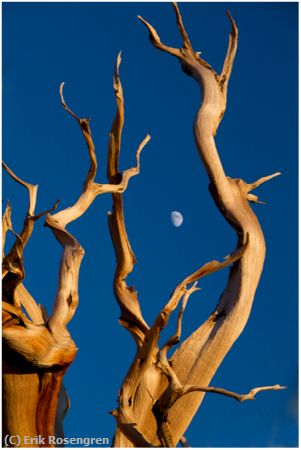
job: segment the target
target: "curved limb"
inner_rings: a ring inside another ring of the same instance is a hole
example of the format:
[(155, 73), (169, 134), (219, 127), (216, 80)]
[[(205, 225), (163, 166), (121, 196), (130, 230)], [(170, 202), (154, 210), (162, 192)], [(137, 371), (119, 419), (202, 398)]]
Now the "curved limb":
[(220, 81), (221, 87), (225, 94), (226, 94), (227, 87), (231, 74), (236, 53), (237, 49), (238, 37), (238, 30), (236, 24), (231, 15), (230, 11), (227, 11), (227, 15), (230, 21), (232, 29), (229, 38), (229, 42), (226, 56), (224, 62), (223, 68), (220, 77)]
[(118, 185), (120, 179), (119, 168), (119, 158), (122, 132), (124, 124), (124, 102), (122, 86), (119, 74), (119, 68), (121, 61), (121, 53), (119, 53), (115, 66), (113, 82), (117, 107), (116, 115), (111, 128), (108, 155), (108, 160), (107, 173), (110, 186), (115, 186), (115, 190), (112, 194), (113, 205), (112, 210), (108, 215), (108, 219), (110, 232), (115, 251), (117, 265), (114, 280), (114, 293), (121, 310), (121, 316), (119, 321), (125, 328), (129, 330), (136, 342), (138, 348), (142, 345), (145, 335), (149, 328), (142, 315), (137, 294), (133, 287), (128, 287), (126, 280), (127, 276), (131, 273), (136, 262), (135, 256), (129, 241), (124, 220), (123, 199), (121, 194), (126, 186), (129, 178), (139, 173), (140, 167), (140, 153), (151, 137), (149, 135), (141, 142), (136, 153), (136, 167), (128, 170), (123, 173), (121, 181)]
[[(237, 248), (248, 241), (247, 247), (240, 259), (235, 262), (231, 268), (226, 286), (215, 310), (203, 324), (181, 344), (172, 357), (173, 370), (184, 385), (200, 385), (206, 387), (227, 353), (246, 325), (251, 309), (255, 293), (262, 271), (265, 255), (265, 241), (260, 225), (248, 201), (259, 201), (248, 192), (256, 185), (249, 186), (244, 180), (227, 178), (215, 144), (214, 137), (226, 108), (228, 82), (231, 74), (237, 46), (238, 31), (234, 21), (228, 12), (228, 17), (231, 24), (231, 32), (228, 49), (221, 75), (217, 74), (207, 62), (203, 60), (193, 51), (177, 7), (175, 7), (178, 27), (184, 42), (183, 47), (172, 51), (166, 46), (161, 46), (154, 28), (143, 19), (142, 21), (151, 34), (151, 41), (156, 47), (177, 57), (186, 73), (194, 78), (202, 91), (202, 103), (197, 114), (194, 126), (196, 146), (210, 181), (210, 192), (221, 213), (237, 234)], [(203, 394), (181, 398), (169, 411), (170, 426), (175, 445), (188, 427), (203, 398)], [(151, 418), (144, 420), (150, 426)]]

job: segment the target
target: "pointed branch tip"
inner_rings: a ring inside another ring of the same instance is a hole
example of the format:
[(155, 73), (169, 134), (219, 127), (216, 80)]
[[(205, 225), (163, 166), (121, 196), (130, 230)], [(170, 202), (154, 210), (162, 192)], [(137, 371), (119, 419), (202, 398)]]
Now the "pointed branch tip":
[(65, 103), (63, 95), (63, 89), (65, 84), (64, 80), (63, 82), (61, 82), (59, 90), (62, 103)]
[[(62, 82), (60, 85), (59, 94), (60, 92), (61, 103), (66, 112), (68, 112), (72, 117), (76, 119), (79, 124), (81, 124), (82, 119), (73, 112), (68, 106), (65, 101), (63, 94), (63, 90), (65, 83), (66, 82)], [(87, 120), (86, 118), (85, 120)]]
[(209, 387), (204, 387), (193, 385), (185, 385), (182, 390), (178, 395), (176, 399), (177, 400), (184, 395), (193, 392), (198, 392), (213, 393), (223, 395), (234, 399), (240, 402), (243, 402), (251, 400), (255, 400), (255, 395), (261, 392), (266, 391), (276, 391), (286, 389), (286, 386), (281, 386), (278, 384), (273, 386), (267, 386), (254, 388), (250, 390), (247, 394), (241, 394), (221, 388), (208, 386)]
[(122, 50), (120, 50), (117, 56), (115, 68), (115, 75), (116, 73), (119, 77), (119, 69), (122, 59)]
[(140, 15), (136, 17), (145, 25), (149, 32), (149, 37), (153, 45), (157, 48), (179, 58), (181, 57), (180, 49), (176, 49), (168, 46), (162, 43), (158, 34), (155, 28), (149, 23), (141, 16)]
[(52, 212), (57, 209), (58, 206), (60, 202), (60, 199), (58, 199), (53, 206), (53, 207), (40, 213), (33, 216), (32, 218), (33, 220), (37, 220), (41, 218), (41, 217), (46, 215)]
[(268, 176), (263, 177), (252, 183), (248, 184), (248, 191), (246, 192), (250, 192), (251, 191), (265, 182), (268, 181), (273, 178), (282, 174), (281, 172), (277, 172), (273, 174)]
[(150, 141), (151, 137), (148, 133), (146, 136), (141, 142), (138, 148), (136, 153), (137, 163), (139, 166), (139, 159), (141, 152), (148, 142)]
[(227, 16), (230, 21), (232, 29), (232, 33), (234, 37), (237, 37), (238, 33), (238, 29), (234, 20), (230, 12), (230, 10), (227, 10), (226, 12)]
[(178, 6), (176, 2), (173, 2), (173, 6), (176, 14), (177, 24), (181, 35), (183, 40), (183, 47), (190, 51), (193, 55), (194, 53), (194, 52), (187, 33), (185, 29), (181, 14)]

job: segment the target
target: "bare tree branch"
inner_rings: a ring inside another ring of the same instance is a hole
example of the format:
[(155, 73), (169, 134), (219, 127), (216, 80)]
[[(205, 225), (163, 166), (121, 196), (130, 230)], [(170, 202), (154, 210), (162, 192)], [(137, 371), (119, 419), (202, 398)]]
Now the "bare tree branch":
[(185, 386), (182, 393), (180, 394), (178, 398), (189, 393), (194, 392), (198, 392), (213, 393), (222, 395), (230, 397), (240, 402), (243, 402), (249, 400), (255, 400), (255, 395), (260, 392), (273, 390), (276, 391), (286, 389), (288, 388), (285, 386), (280, 386), (278, 383), (277, 385), (271, 386), (259, 387), (251, 389), (248, 394), (240, 394), (221, 388), (214, 387), (208, 386), (209, 387), (191, 386)]
[[(47, 367), (56, 364), (64, 364), (70, 362), (71, 355), (72, 353), (74, 358), (74, 346), (70, 348), (68, 340), (60, 347), (58, 342), (45, 326), (42, 312), (40, 308), (32, 297), (21, 283), (25, 276), (23, 260), (23, 254), (25, 246), (31, 236), (34, 226), (35, 221), (57, 207), (57, 203), (48, 211), (35, 215), (35, 209), (37, 193), (37, 187), (20, 179), (4, 162), (3, 167), (14, 180), (25, 187), (29, 193), (29, 207), (20, 236), (17, 235), (16, 240), (10, 251), (3, 259), (3, 266), (5, 271), (5, 275), (3, 279), (3, 312), (5, 319), (4, 321), (3, 334), (4, 343), (9, 347), (21, 355), (32, 364), (41, 367)], [(21, 307), (25, 309), (28, 317), (22, 312)], [(63, 352), (65, 359), (62, 356)]]
[(247, 183), (248, 192), (252, 191), (253, 190), (257, 187), (269, 180), (277, 176), (281, 175), (281, 172), (277, 172), (273, 174), (268, 176), (263, 177), (256, 181), (252, 183), (248, 184)]
[[(145, 416), (149, 415), (148, 404), (152, 409), (152, 406), (157, 404), (156, 399), (164, 389), (165, 383), (162, 373), (173, 379), (173, 385), (180, 385), (175, 373), (168, 370), (169, 366), (166, 355), (171, 346), (176, 344), (180, 334), (182, 317), (187, 302), (190, 295), (198, 289), (195, 282), (200, 278), (211, 273), (228, 266), (241, 258), (246, 249), (247, 243), (225, 258), (224, 261), (212, 261), (204, 265), (198, 270), (184, 279), (176, 288), (173, 292), (168, 302), (157, 317), (153, 325), (146, 334), (142, 345), (123, 383), (119, 400), (119, 405), (118, 414), (124, 413), (134, 418), (144, 436), (149, 439), (149, 435), (148, 430), (145, 426)], [(159, 338), (161, 332), (167, 325), (169, 316), (176, 308), (182, 297), (184, 297), (182, 307), (179, 314), (176, 334), (170, 338), (160, 351), (158, 347)], [(169, 425), (165, 419), (167, 415), (162, 418), (160, 411), (158, 416), (155, 408), (154, 413), (157, 422), (156, 433), (161, 445), (168, 446), (172, 445), (173, 440), (169, 429)], [(128, 439), (119, 427), (115, 435), (116, 446), (124, 446)], [(190, 289), (187, 289), (187, 284), (195, 283)], [(136, 398), (134, 403), (132, 398)], [(154, 422), (152, 418), (152, 427)]]
[[(213, 68), (193, 50), (178, 8), (175, 4), (177, 24), (184, 43), (182, 49), (174, 49), (162, 44), (156, 30), (146, 20), (139, 17), (149, 31), (152, 44), (157, 48), (177, 57), (185, 73), (193, 77), (199, 86), (202, 93), (202, 103), (198, 111), (194, 125), (194, 134), (197, 147), (210, 181), (210, 192), (221, 213), (237, 234), (237, 249), (246, 246), (240, 257), (236, 260), (231, 268), (226, 286), (215, 310), (205, 322), (181, 344), (172, 357), (172, 371), (164, 353), (160, 352), (158, 366), (168, 379), (168, 385), (156, 399), (153, 410), (156, 417), (157, 430), (151, 420), (150, 415), (143, 419), (143, 423), (153, 430), (153, 437), (159, 436), (161, 444), (167, 445), (170, 436), (175, 446), (184, 433), (203, 399), (203, 395), (190, 396), (181, 398), (173, 405), (172, 399), (176, 397), (177, 390), (181, 391), (180, 386), (197, 385), (207, 387), (211, 379), (229, 350), (242, 331), (248, 319), (257, 286), (261, 275), (265, 254), (265, 241), (258, 221), (248, 201), (258, 202), (258, 198), (248, 192), (269, 178), (264, 177), (251, 185), (240, 179), (232, 179), (226, 175), (215, 144), (214, 137), (226, 109), (228, 81), (230, 77), (237, 48), (238, 32), (235, 22), (228, 11), (228, 17), (231, 24), (231, 31), (228, 48), (221, 74), (217, 75)], [(149, 339), (145, 346), (145, 354), (156, 354), (159, 334), (166, 324), (170, 313), (177, 305), (182, 295), (185, 284), (180, 284), (173, 293), (168, 304), (161, 312), (148, 334)], [(196, 273), (184, 281), (195, 282), (202, 274)], [(171, 343), (177, 340), (177, 335)], [(165, 384), (161, 380), (161, 387)], [(211, 269), (209, 262), (209, 274)]]
[[(5, 342), (13, 349), (39, 367), (66, 366), (74, 359), (76, 348), (66, 328), (73, 316), (78, 304), (78, 279), (80, 266), (84, 251), (78, 242), (65, 228), (67, 224), (75, 220), (83, 214), (98, 195), (109, 192), (124, 192), (131, 177), (138, 174), (140, 169), (140, 153), (149, 139), (148, 135), (141, 143), (136, 153), (137, 166), (124, 172), (117, 183), (107, 184), (99, 184), (94, 182), (97, 169), (97, 164), (94, 145), (88, 119), (82, 119), (73, 112), (66, 103), (63, 94), (63, 82), (60, 87), (60, 95), (63, 108), (78, 122), (87, 145), (90, 161), (90, 167), (84, 183), (82, 192), (78, 199), (72, 206), (52, 215), (48, 214), (57, 207), (58, 201), (50, 210), (34, 215), (37, 187), (25, 182), (18, 177), (4, 164), (5, 170), (11, 175), (13, 179), (27, 188), (30, 195), (29, 211), (20, 237), (9, 254), (4, 259), (4, 266), (7, 272), (4, 293), (4, 299), (14, 299), (18, 308), (24, 307), (32, 321), (23, 319), (22, 314), (15, 315), (16, 319), (6, 321), (12, 325), (7, 326), (4, 333)], [(46, 224), (50, 228), (64, 249), (59, 274), (59, 285), (52, 313), (47, 323), (47, 327), (43, 326), (45, 321), (43, 312), (23, 286), (17, 292), (16, 289), (24, 277), (24, 273), (22, 257), (24, 247), (29, 238), (33, 228), (34, 221), (47, 213)], [(8, 208), (5, 218), (4, 227), (8, 230), (10, 213)], [(7, 278), (11, 270), (14, 276), (13, 281)], [(16, 320), (22, 321), (23, 326), (20, 327)], [(29, 345), (35, 339), (35, 348)], [(6, 314), (13, 314), (13, 311), (6, 311)]]
[(168, 340), (162, 347), (160, 350), (161, 355), (163, 355), (166, 359), (167, 352), (174, 346), (179, 343), (180, 338), (182, 331), (182, 321), (184, 313), (186, 306), (191, 294), (201, 289), (197, 287), (197, 280), (192, 286), (191, 288), (187, 289), (182, 300), (182, 304), (178, 315), (177, 322), (177, 328), (175, 334), (170, 338)]
[[(112, 193), (113, 205), (112, 212), (109, 213), (108, 217), (110, 232), (115, 251), (117, 265), (114, 280), (114, 293), (121, 310), (121, 316), (119, 320), (124, 327), (130, 331), (139, 347), (141, 346), (146, 332), (149, 328), (142, 316), (138, 299), (137, 294), (133, 287), (128, 287), (126, 281), (128, 274), (132, 272), (136, 259), (128, 238), (124, 219), (123, 202), (121, 194), (122, 190), (118, 188)], [(129, 178), (134, 175), (138, 174), (140, 169), (140, 153), (151, 137), (148, 134), (138, 147), (136, 155), (137, 167), (124, 172), (121, 181), (118, 166), (122, 133), (124, 122), (124, 102), (122, 86), (119, 74), (119, 68), (121, 61), (121, 53), (119, 53), (115, 66), (113, 82), (117, 107), (116, 115), (111, 128), (108, 155), (108, 162), (107, 171), (109, 183), (116, 183), (115, 186), (119, 186), (126, 187)]]
[[(204, 265), (199, 269), (184, 279), (174, 290), (169, 300), (163, 309), (162, 309), (148, 333), (148, 340), (145, 342), (141, 351), (141, 356), (144, 358), (151, 358), (156, 351), (161, 331), (166, 327), (170, 315), (177, 307), (183, 295), (187, 294), (187, 286), (205, 276), (211, 274), (228, 266), (239, 260), (245, 252), (248, 245), (248, 238), (245, 244), (229, 255), (225, 257), (223, 261), (218, 261), (214, 260)], [(196, 289), (192, 287), (188, 295)]]
[(6, 239), (7, 232), (10, 231), (12, 232), (14, 236), (20, 239), (20, 235), (19, 237), (14, 231), (12, 225), (11, 218), (11, 214), (12, 210), (10, 202), (8, 200), (7, 204), (2, 220), (2, 260), (4, 256), (4, 251)]
[(97, 169), (97, 162), (95, 153), (95, 149), (89, 124), (89, 119), (81, 119), (68, 107), (62, 95), (64, 82), (62, 83), (60, 89), (62, 104), (64, 108), (79, 124), (87, 145), (90, 159), (90, 168), (85, 180), (82, 193), (77, 201), (70, 207), (63, 210), (52, 216), (55, 221), (60, 223), (61, 227), (65, 228), (66, 225), (80, 217), (89, 207), (94, 200), (96, 196), (106, 193), (124, 192), (127, 187), (129, 179), (139, 173), (140, 165), (140, 159), (139, 159), (141, 151), (151, 137), (148, 136), (144, 139), (138, 149), (137, 154), (137, 166), (123, 172), (120, 183), (101, 184), (94, 182)]
[[(81, 118), (74, 113), (67, 105), (64, 98), (63, 93), (64, 82), (62, 82), (60, 86), (60, 92), (61, 102), (64, 109), (77, 121), (80, 126), (81, 130), (86, 142), (88, 148), (90, 160), (90, 168), (87, 177), (86, 176), (85, 184), (92, 184), (95, 178), (97, 171), (97, 161), (95, 153), (95, 149), (93, 141), (89, 123), (91, 119), (85, 118)], [(84, 184), (84, 189), (85, 191), (86, 186)]]
[(224, 62), (223, 68), (220, 77), (220, 81), (222, 89), (226, 94), (227, 85), (230, 78), (237, 49), (238, 35), (238, 30), (236, 25), (229, 11), (227, 11), (227, 15), (229, 19), (231, 24), (232, 30), (229, 37), (229, 42), (226, 56)]
[(107, 172), (107, 177), (110, 183), (114, 184), (118, 184), (119, 180), (118, 177), (118, 168), (121, 145), (122, 132), (124, 124), (124, 102), (123, 91), (121, 82), (119, 74), (119, 69), (121, 62), (121, 52), (119, 52), (115, 65), (114, 69), (113, 84), (115, 97), (117, 108), (116, 114), (110, 131), (110, 140), (108, 149)]
[(6, 172), (18, 183), (24, 186), (28, 190), (29, 194), (29, 203), (28, 214), (33, 217), (36, 204), (37, 192), (38, 187), (37, 185), (33, 185), (24, 181), (20, 178), (2, 161), (2, 165)]
[(176, 15), (177, 23), (178, 28), (183, 39), (183, 48), (184, 48), (189, 51), (192, 55), (192, 56), (196, 56), (195, 55), (187, 33), (184, 26), (182, 19), (177, 3), (174, 2), (173, 4)]
[[(55, 427), (62, 434), (60, 424), (70, 404), (62, 385), (64, 373), (76, 355), (77, 349), (67, 329), (78, 305), (78, 278), (84, 250), (75, 237), (66, 229), (67, 225), (83, 215), (98, 195), (112, 193), (113, 205), (108, 220), (117, 263), (114, 279), (114, 293), (121, 311), (120, 323), (134, 336), (137, 347), (137, 353), (120, 389), (117, 408), (111, 412), (117, 423), (114, 447), (175, 447), (180, 439), (183, 446), (189, 447), (183, 435), (206, 393), (213, 393), (230, 397), (239, 401), (254, 400), (257, 392), (286, 389), (279, 385), (252, 388), (248, 394), (240, 394), (221, 388), (209, 386), (211, 379), (227, 353), (246, 325), (263, 266), (265, 254), (265, 242), (259, 223), (248, 202), (261, 203), (251, 191), (281, 172), (265, 177), (249, 184), (240, 178), (234, 179), (226, 175), (215, 144), (214, 138), (226, 109), (228, 85), (237, 49), (238, 29), (230, 13), (227, 12), (231, 27), (228, 47), (220, 76), (193, 48), (176, 2), (174, 6), (178, 30), (184, 42), (179, 50), (162, 43), (156, 29), (142, 17), (138, 17), (148, 30), (152, 44), (158, 49), (177, 57), (185, 73), (195, 79), (202, 92), (202, 103), (197, 113), (194, 128), (195, 141), (210, 182), (209, 189), (218, 208), (237, 235), (236, 249), (222, 261), (211, 261), (192, 273), (177, 285), (151, 327), (144, 321), (136, 290), (126, 283), (136, 261), (126, 230), (122, 194), (127, 188), (129, 180), (140, 172), (140, 157), (142, 150), (150, 139), (149, 134), (142, 140), (136, 152), (136, 165), (122, 172), (118, 169), (124, 118), (124, 98), (119, 72), (122, 53), (118, 54), (114, 70), (113, 83), (117, 110), (110, 132), (107, 168), (108, 184), (96, 183), (97, 161), (89, 118), (80, 118), (65, 102), (62, 82), (59, 90), (62, 107), (78, 123), (88, 149), (89, 165), (81, 194), (71, 206), (51, 215), (58, 205), (58, 201), (48, 210), (35, 215), (37, 187), (20, 179), (3, 163), (4, 170), (18, 183), (27, 188), (29, 195), (29, 206), (21, 234), (17, 235), (13, 230), (11, 219), (11, 205), (7, 205), (3, 218), (3, 339), (6, 352), (19, 355), (22, 365), (11, 360), (6, 367), (4, 391), (14, 392), (16, 381), (25, 393), (24, 386), (31, 386), (30, 396), (26, 397), (26, 408), (35, 410), (35, 416), (25, 435), (53, 436)], [(47, 225), (63, 248), (59, 274), (59, 282), (52, 313), (49, 318), (42, 306), (38, 305), (22, 283), (24, 277), (23, 252), (33, 230), (34, 222), (45, 215)], [(198, 290), (198, 279), (230, 266), (229, 274), (226, 286), (213, 313), (177, 349), (169, 360), (167, 354), (180, 341), (184, 311), (191, 294)], [(180, 304), (176, 330), (160, 348), (159, 340), (162, 332), (167, 326), (170, 315)], [(4, 256), (5, 237), (9, 230), (17, 237), (8, 255)], [(9, 417), (17, 412), (24, 399), (11, 397)]]
[[(260, 392), (270, 390), (282, 390), (287, 388), (279, 385), (252, 388), (248, 394), (239, 394), (222, 388), (210, 387), (212, 386), (203, 387), (195, 385), (183, 385), (176, 374), (166, 356), (166, 352), (169, 346), (173, 345), (176, 341), (173, 336), (163, 347), (158, 356), (158, 366), (166, 376), (168, 379), (168, 386), (153, 406), (153, 410), (157, 423), (157, 433), (162, 445), (166, 447), (174, 447), (173, 439), (168, 417), (169, 412), (174, 404), (182, 397), (189, 393), (196, 392), (212, 393), (219, 394), (233, 398), (238, 401), (243, 402), (247, 400), (255, 400), (255, 395)], [(194, 291), (195, 287), (194, 285), (190, 291), (187, 291), (187, 296), (184, 300), (178, 319), (180, 321), (182, 317), (181, 313), (184, 309), (189, 296)], [(179, 326), (176, 334), (177, 340), (179, 340), (181, 332)]]
[(45, 324), (46, 321), (44, 317), (43, 307), (37, 304), (36, 302), (25, 287), (23, 283), (21, 283), (17, 286), (15, 294), (18, 305), (19, 303), (23, 307), (30, 319), (32, 323), (38, 325)]
[[(2, 161), (2, 165), (5, 170), (12, 178), (12, 179), (26, 188), (29, 194), (29, 206), (20, 235), (16, 234), (13, 230), (11, 222), (11, 208), (10, 203), (6, 209), (3, 220), (3, 233), (4, 237), (3, 242), (3, 251), (2, 274), (3, 281), (2, 285), (3, 291), (3, 297), (6, 301), (11, 302), (16, 306), (21, 307), (16, 297), (16, 290), (18, 286), (24, 278), (25, 274), (23, 260), (23, 255), (25, 247), (30, 238), (34, 228), (34, 222), (48, 212), (53, 210), (57, 207), (57, 203), (48, 211), (35, 215), (35, 210), (38, 186), (25, 182), (20, 178)], [(4, 249), (5, 237), (8, 230), (12, 231), (16, 238), (16, 239), (11, 249), (8, 254), (4, 257)]]
[(138, 16), (138, 19), (146, 26), (149, 31), (149, 37), (153, 45), (160, 50), (164, 51), (174, 56), (179, 57), (180, 57), (180, 51), (177, 49), (167, 46), (161, 42), (160, 38), (154, 27), (150, 24), (144, 19), (140, 16)]
[(52, 212), (57, 209), (57, 208), (59, 204), (60, 200), (59, 198), (51, 208), (41, 212), (41, 213), (36, 214), (31, 218), (35, 221), (48, 214)]
[(2, 301), (2, 311), (8, 313), (13, 316), (17, 317), (21, 322), (25, 326), (30, 324), (31, 323), (21, 309), (11, 304), (4, 301)]

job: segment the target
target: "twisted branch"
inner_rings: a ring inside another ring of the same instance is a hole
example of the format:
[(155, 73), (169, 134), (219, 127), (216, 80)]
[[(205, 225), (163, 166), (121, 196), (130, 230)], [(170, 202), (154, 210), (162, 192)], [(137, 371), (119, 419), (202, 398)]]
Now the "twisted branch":
[(83, 249), (72, 235), (65, 230), (66, 225), (83, 215), (94, 200), (96, 196), (106, 193), (119, 192), (123, 192), (127, 187), (129, 179), (139, 173), (140, 165), (140, 154), (144, 146), (149, 138), (147, 137), (139, 147), (136, 155), (137, 163), (136, 167), (126, 170), (123, 174), (121, 180), (118, 184), (100, 184), (94, 182), (97, 170), (97, 163), (92, 135), (89, 123), (89, 119), (81, 118), (70, 109), (63, 96), (63, 89), (64, 83), (61, 83), (60, 90), (61, 101), (65, 110), (78, 122), (87, 145), (90, 161), (90, 167), (83, 186), (83, 191), (79, 198), (71, 207), (67, 208), (52, 216), (47, 217), (46, 223), (52, 230), (54, 234), (59, 241), (65, 248), (63, 258), (61, 263), (59, 289), (56, 298), (53, 312), (49, 320), (49, 326), (52, 331), (60, 334), (65, 333), (66, 326), (74, 315), (78, 302), (78, 276), (80, 263), (84, 253)]
[[(64, 82), (60, 87), (60, 96), (62, 105), (68, 114), (78, 122), (87, 145), (90, 163), (89, 169), (85, 179), (82, 191), (77, 201), (70, 207), (50, 215), (53, 210), (57, 208), (58, 202), (50, 209), (39, 214), (34, 214), (36, 201), (37, 187), (25, 182), (18, 177), (4, 164), (4, 168), (12, 177), (16, 181), (28, 189), (30, 199), (28, 213), (21, 233), (11, 251), (4, 259), (4, 267), (6, 271), (4, 290), (4, 298), (8, 304), (13, 299), (13, 303), (19, 310), (4, 308), (7, 326), (4, 331), (4, 339), (7, 345), (22, 355), (33, 364), (39, 367), (66, 366), (72, 361), (77, 350), (66, 327), (75, 313), (78, 303), (78, 281), (80, 266), (84, 251), (78, 241), (65, 229), (68, 224), (84, 214), (95, 198), (102, 193), (122, 192), (126, 189), (130, 178), (138, 174), (140, 170), (140, 154), (149, 139), (149, 135), (144, 139), (137, 150), (136, 158), (137, 166), (124, 171), (117, 183), (105, 184), (94, 183), (97, 170), (97, 163), (92, 135), (89, 123), (89, 119), (81, 118), (71, 110), (64, 99), (63, 92)], [(24, 247), (32, 233), (34, 221), (46, 214), (46, 223), (64, 249), (60, 265), (58, 289), (55, 300), (52, 313), (46, 323), (43, 311), (35, 302), (20, 281), (24, 278), (24, 271), (22, 258)], [(10, 221), (10, 207), (8, 206), (3, 221), (3, 225), (5, 233), (12, 228)], [(21, 306), (25, 307), (28, 317), (22, 315)]]
[[(20, 178), (2, 161), (2, 166), (12, 179), (26, 188), (29, 195), (29, 204), (26, 216), (24, 221), (22, 230), (20, 234), (15, 233), (12, 227), (11, 218), (11, 206), (9, 202), (5, 211), (2, 224), (3, 228), (3, 247), (2, 276), (3, 280), (2, 284), (3, 290), (3, 298), (8, 302), (20, 307), (16, 294), (16, 289), (25, 277), (25, 273), (23, 259), (23, 255), (25, 247), (31, 237), (34, 227), (34, 222), (50, 211), (56, 209), (58, 202), (50, 209), (44, 212), (35, 215), (35, 210), (38, 186), (25, 182)], [(9, 229), (12, 232), (16, 238), (12, 248), (6, 256), (4, 254), (4, 247), (6, 234)]]
[[(201, 278), (229, 266), (237, 261), (242, 257), (248, 246), (248, 237), (246, 243), (229, 255), (226, 256), (223, 261), (218, 261), (214, 260), (207, 263), (199, 269), (187, 277), (181, 282), (178, 285), (174, 290), (169, 300), (157, 317), (154, 323), (148, 333), (148, 338), (141, 350), (140, 354), (142, 358), (152, 358), (154, 354), (156, 354), (158, 343), (161, 331), (166, 327), (170, 315), (177, 307), (184, 294), (184, 309), (185, 309), (187, 301), (192, 292), (198, 290), (195, 284), (187, 291), (187, 287), (189, 284), (197, 282)], [(170, 341), (165, 344), (166, 349), (169, 350), (170, 346)], [(173, 338), (170, 339), (173, 343)], [(180, 318), (180, 325), (181, 323), (181, 316)]]
[[(203, 324), (182, 343), (172, 356), (172, 371), (169, 371), (169, 364), (165, 354), (160, 351), (158, 366), (164, 374), (168, 374), (168, 386), (155, 405), (153, 411), (156, 417), (158, 434), (162, 445), (176, 444), (189, 425), (203, 398), (201, 395), (181, 398), (175, 405), (172, 399), (177, 397), (177, 390), (181, 392), (181, 386), (202, 385), (205, 389), (227, 353), (246, 325), (251, 309), (256, 289), (261, 275), (265, 254), (265, 243), (261, 227), (248, 201), (259, 203), (257, 196), (248, 193), (253, 189), (272, 177), (264, 177), (251, 185), (240, 179), (233, 179), (226, 176), (214, 139), (216, 132), (226, 110), (228, 82), (231, 74), (236, 53), (238, 37), (238, 31), (231, 14), (227, 13), (231, 26), (231, 33), (222, 71), (220, 75), (194, 51), (185, 28), (178, 8), (176, 4), (174, 6), (178, 28), (183, 40), (183, 46), (179, 49), (175, 49), (162, 43), (155, 28), (144, 19), (139, 17), (150, 33), (150, 40), (155, 47), (177, 57), (185, 73), (193, 77), (199, 86), (202, 93), (202, 103), (197, 113), (194, 125), (195, 140), (199, 154), (210, 181), (210, 192), (221, 213), (237, 234), (237, 249), (248, 243), (243, 253), (234, 263), (230, 271), (226, 286), (215, 310)], [(151, 348), (156, 355), (156, 347), (160, 331), (166, 324), (169, 308), (166, 312), (162, 311), (149, 333), (150, 338), (146, 352)], [(171, 298), (169, 306), (172, 311), (184, 292), (176, 290)], [(151, 420), (148, 416), (143, 423), (151, 424)], [(155, 439), (156, 430), (152, 432)], [(177, 335), (173, 341), (179, 340)], [(196, 277), (190, 281), (196, 281)]]
[[(142, 315), (138, 299), (137, 294), (133, 287), (128, 287), (126, 281), (128, 274), (132, 272), (136, 259), (128, 238), (125, 224), (123, 207), (122, 190), (118, 188), (112, 193), (113, 206), (111, 211), (108, 215), (108, 219), (110, 232), (115, 251), (117, 265), (114, 277), (114, 293), (121, 310), (121, 316), (119, 321), (124, 327), (130, 331), (138, 347), (141, 347), (145, 334), (149, 328)], [(117, 108), (116, 115), (110, 133), (110, 139), (108, 153), (108, 159), (107, 174), (110, 185), (117, 186), (120, 179), (119, 168), (119, 158), (122, 132), (124, 124), (124, 100), (122, 86), (119, 74), (119, 68), (121, 61), (121, 53), (119, 53), (117, 59), (114, 72), (113, 83)], [(150, 139), (148, 134), (139, 146), (136, 155), (137, 167), (124, 172), (123, 179), (119, 185), (126, 185), (127, 181), (130, 177), (139, 173), (140, 165), (140, 153)]]
[(223, 395), (234, 399), (240, 402), (243, 402), (249, 400), (255, 400), (255, 395), (260, 392), (267, 391), (271, 391), (271, 390), (275, 391), (287, 389), (287, 387), (276, 384), (277, 385), (269, 386), (259, 387), (251, 389), (247, 394), (239, 394), (222, 388), (218, 388), (209, 386), (208, 387), (192, 386), (186, 386), (183, 388), (183, 392), (179, 394), (179, 397), (175, 401), (182, 396), (187, 394), (191, 392), (198, 392), (213, 393)]
[(182, 332), (182, 323), (184, 312), (186, 308), (187, 303), (192, 293), (202, 289), (197, 287), (197, 280), (192, 286), (191, 288), (187, 289), (182, 299), (182, 304), (180, 310), (178, 314), (177, 322), (177, 326), (175, 334), (170, 338), (168, 340), (161, 348), (159, 354), (160, 355), (159, 359), (163, 359), (162, 358), (166, 359), (167, 357), (167, 353), (171, 348), (179, 343), (181, 334)]

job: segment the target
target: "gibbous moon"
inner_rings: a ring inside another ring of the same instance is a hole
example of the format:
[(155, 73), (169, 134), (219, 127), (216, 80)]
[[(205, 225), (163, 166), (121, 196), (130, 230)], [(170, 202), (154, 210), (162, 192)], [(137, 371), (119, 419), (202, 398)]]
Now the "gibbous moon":
[(181, 213), (177, 211), (172, 211), (171, 214), (171, 218), (172, 224), (176, 227), (180, 227), (182, 224), (184, 219)]

